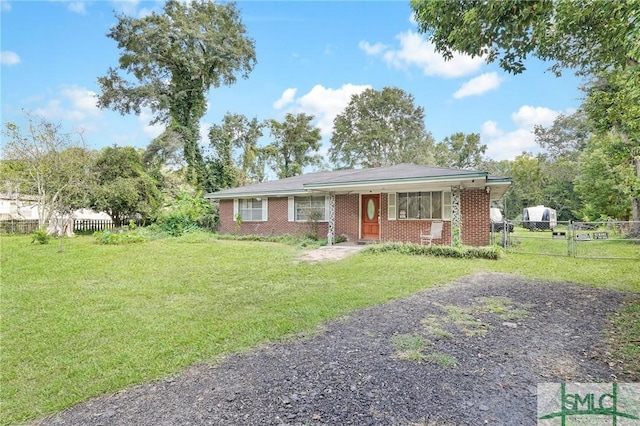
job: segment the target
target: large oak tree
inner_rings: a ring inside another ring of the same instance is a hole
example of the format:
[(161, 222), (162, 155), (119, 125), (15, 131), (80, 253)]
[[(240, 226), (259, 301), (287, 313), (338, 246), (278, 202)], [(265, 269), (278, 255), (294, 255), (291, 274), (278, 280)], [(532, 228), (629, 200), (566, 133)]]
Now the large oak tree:
[(175, 0), (168, 0), (161, 13), (153, 13), (140, 19), (118, 14), (118, 22), (107, 35), (116, 41), (121, 52), (118, 69), (110, 68), (105, 76), (98, 79), (101, 90), (98, 103), (100, 107), (113, 109), (123, 114), (135, 113), (140, 114), (143, 108), (149, 108), (154, 114), (153, 123), (163, 122), (174, 133), (180, 135), (184, 145), (184, 157), (188, 166), (188, 177), (191, 182), (202, 188), (205, 178), (205, 164), (198, 144), (199, 134), (199, 122), (207, 109), (206, 96), (209, 89), (235, 83), (239, 74), (246, 79), (256, 63), (254, 41), (248, 37), (235, 4), (193, 0), (189, 3)]

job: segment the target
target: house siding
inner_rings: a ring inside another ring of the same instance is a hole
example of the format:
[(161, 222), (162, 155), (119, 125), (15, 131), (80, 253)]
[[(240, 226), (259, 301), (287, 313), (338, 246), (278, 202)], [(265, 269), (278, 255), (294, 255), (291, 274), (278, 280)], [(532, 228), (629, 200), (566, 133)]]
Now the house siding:
[[(237, 229), (233, 216), (233, 200), (221, 200), (219, 205), (221, 233), (233, 233), (241, 235), (252, 234), (266, 235), (273, 234), (287, 234), (302, 236), (311, 233), (311, 225), (306, 222), (288, 222), (288, 197), (270, 197), (268, 203), (268, 221), (262, 222), (243, 221)], [(478, 189), (462, 189), (461, 194), (461, 205), (462, 227), (461, 236), (463, 244), (473, 246), (489, 245), (490, 216), (489, 218), (490, 197), (483, 188)], [(380, 225), (380, 240), (419, 243), (421, 231), (429, 232), (431, 220), (387, 220), (388, 195), (383, 193), (380, 197), (381, 220)], [(344, 237), (349, 241), (359, 240), (360, 214), (360, 194), (338, 194), (335, 199), (335, 236)], [(443, 220), (442, 239), (434, 240), (435, 245), (451, 245), (451, 221)], [(328, 222), (318, 222), (318, 238), (326, 238), (328, 230)]]

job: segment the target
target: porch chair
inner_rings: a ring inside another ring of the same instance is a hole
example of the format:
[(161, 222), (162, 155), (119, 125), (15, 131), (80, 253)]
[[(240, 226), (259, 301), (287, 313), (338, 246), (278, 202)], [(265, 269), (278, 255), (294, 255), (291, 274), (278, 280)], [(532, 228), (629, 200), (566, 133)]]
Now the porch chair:
[(435, 221), (430, 223), (431, 225), (429, 233), (420, 232), (420, 244), (422, 245), (427, 244), (431, 247), (433, 240), (441, 239), (442, 235), (443, 221)]

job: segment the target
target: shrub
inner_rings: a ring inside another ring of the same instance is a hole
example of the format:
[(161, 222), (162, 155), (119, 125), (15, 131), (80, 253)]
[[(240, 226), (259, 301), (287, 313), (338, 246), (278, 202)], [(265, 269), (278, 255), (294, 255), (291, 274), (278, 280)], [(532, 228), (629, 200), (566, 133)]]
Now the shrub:
[(48, 244), (50, 241), (52, 237), (47, 233), (45, 229), (39, 229), (32, 232), (32, 239), (31, 243), (34, 244), (36, 243), (41, 244)]
[(98, 231), (93, 234), (95, 241), (100, 244), (111, 245), (119, 245), (126, 244), (145, 242), (148, 238), (141, 234), (137, 231), (125, 231), (113, 232), (106, 230), (102, 231)]
[(440, 246), (426, 246), (414, 244), (396, 243), (384, 243), (386, 244), (373, 245), (366, 247), (363, 251), (371, 253), (382, 253), (393, 252), (410, 255), (418, 255), (439, 257), (460, 258), (477, 258), (493, 260), (499, 259), (501, 253), (499, 248), (495, 247), (468, 247), (464, 246), (460, 247)]
[(165, 232), (172, 236), (180, 236), (194, 231), (200, 229), (211, 229), (215, 228), (217, 221), (217, 217), (213, 210), (213, 205), (203, 198), (201, 193), (197, 193), (192, 196), (185, 192), (177, 196), (176, 200), (169, 204), (165, 212), (160, 215), (157, 222), (158, 226)]

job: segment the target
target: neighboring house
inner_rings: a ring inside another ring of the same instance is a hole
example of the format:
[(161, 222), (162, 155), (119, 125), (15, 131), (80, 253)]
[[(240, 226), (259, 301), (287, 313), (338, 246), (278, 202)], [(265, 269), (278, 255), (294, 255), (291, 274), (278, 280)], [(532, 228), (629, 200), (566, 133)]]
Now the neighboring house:
[(112, 222), (112, 218), (105, 212), (96, 212), (88, 208), (85, 208), (74, 211), (73, 216), (74, 220), (90, 220), (88, 221), (97, 220)]
[(442, 238), (433, 244), (452, 245), (454, 229), (459, 228), (462, 244), (474, 246), (488, 245), (490, 240), (490, 203), (501, 198), (512, 183), (510, 178), (490, 176), (487, 172), (402, 164), (387, 167), (313, 173), (206, 194), (205, 198), (219, 200), (220, 232), (246, 234), (286, 234), (303, 235), (309, 232), (311, 223), (316, 222), (319, 237), (327, 236), (331, 243), (337, 235), (352, 241), (382, 241), (419, 242), (421, 232), (429, 232), (432, 221), (443, 221)]
[[(37, 197), (32, 195), (23, 195), (4, 193), (0, 193), (0, 220), (39, 220), (39, 208), (37, 202)], [(74, 220), (97, 220), (112, 221), (111, 217), (105, 212), (97, 213), (90, 209), (85, 208), (74, 211), (73, 216)]]
[(7, 193), (0, 193), (0, 220), (38, 220), (38, 214), (37, 197), (29, 195), (22, 195)]

